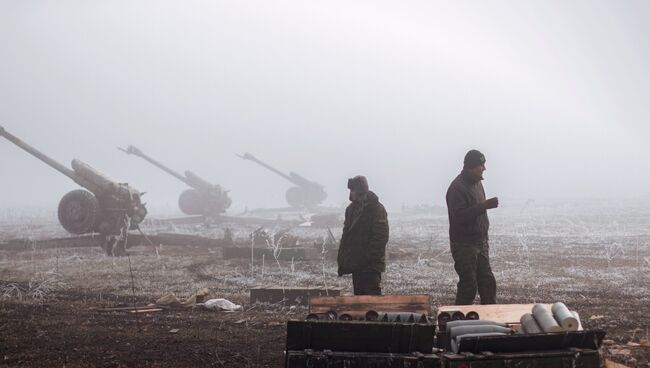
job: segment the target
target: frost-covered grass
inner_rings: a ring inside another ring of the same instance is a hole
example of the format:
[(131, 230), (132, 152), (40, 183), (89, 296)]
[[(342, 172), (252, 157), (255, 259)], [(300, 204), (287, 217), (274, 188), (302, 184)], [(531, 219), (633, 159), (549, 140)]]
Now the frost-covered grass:
[[(584, 303), (595, 295), (613, 295), (617, 298), (647, 300), (650, 291), (650, 207), (582, 207), (569, 203), (545, 207), (527, 206), (524, 210), (504, 209), (502, 213), (493, 211), (490, 237), (492, 264), (499, 287), (499, 297), (503, 302), (563, 301)], [(351, 293), (351, 277), (337, 277), (335, 262), (330, 259), (285, 261), (255, 259), (221, 260), (217, 249), (171, 247), (138, 247), (131, 250), (130, 258), (136, 292), (141, 297), (153, 299), (169, 291), (183, 297), (202, 287), (210, 288), (214, 295), (231, 298), (240, 303), (247, 302), (248, 289), (255, 285), (341, 287)], [(449, 249), (446, 216), (402, 217), (390, 216), (391, 238), (388, 248), (388, 271), (382, 276), (384, 293), (430, 293), (436, 305), (452, 303), (457, 279)], [(132, 292), (129, 258), (108, 258), (101, 249), (70, 248), (21, 252), (0, 251), (0, 280), (5, 287), (4, 294), (13, 297), (26, 294), (25, 284), (39, 275), (55, 272), (58, 280), (68, 288), (82, 290), (87, 293), (129, 296)], [(217, 238), (223, 236), (224, 227), (188, 225), (157, 230), (162, 231), (195, 234)], [(290, 234), (304, 238), (303, 245), (309, 246), (326, 238), (325, 229), (294, 229)], [(230, 227), (236, 240), (250, 241), (249, 235), (256, 229), (252, 226)], [(271, 237), (282, 229), (268, 229)], [(339, 229), (331, 229), (335, 237), (341, 236)], [(279, 250), (272, 240), (267, 246)], [(63, 285), (57, 283), (48, 293)], [(23, 285), (20, 289), (11, 285)]]

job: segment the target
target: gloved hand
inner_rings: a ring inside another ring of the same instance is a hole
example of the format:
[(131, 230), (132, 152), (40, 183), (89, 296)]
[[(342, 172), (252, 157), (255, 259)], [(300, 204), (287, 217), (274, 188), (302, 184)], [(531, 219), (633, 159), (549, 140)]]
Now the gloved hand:
[(484, 203), (484, 205), (486, 209), (490, 209), (497, 208), (499, 203), (498, 198), (499, 197), (492, 197), (494, 198), (487, 199)]

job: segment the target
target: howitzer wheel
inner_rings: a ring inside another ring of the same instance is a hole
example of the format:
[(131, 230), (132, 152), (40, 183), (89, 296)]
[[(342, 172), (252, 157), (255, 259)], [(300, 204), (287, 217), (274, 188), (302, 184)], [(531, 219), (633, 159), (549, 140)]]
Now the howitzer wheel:
[(73, 234), (84, 234), (91, 233), (95, 231), (101, 219), (101, 211), (99, 202), (93, 194), (85, 190), (75, 190), (66, 194), (60, 201), (58, 209), (58, 216), (60, 223), (64, 229)]
[(191, 215), (203, 215), (204, 209), (204, 201), (203, 197), (199, 191), (192, 189), (188, 189), (181, 193), (179, 200), (179, 207), (184, 214)]
[(292, 187), (287, 190), (285, 197), (287, 202), (290, 206), (298, 208), (304, 206), (304, 191), (299, 187)]

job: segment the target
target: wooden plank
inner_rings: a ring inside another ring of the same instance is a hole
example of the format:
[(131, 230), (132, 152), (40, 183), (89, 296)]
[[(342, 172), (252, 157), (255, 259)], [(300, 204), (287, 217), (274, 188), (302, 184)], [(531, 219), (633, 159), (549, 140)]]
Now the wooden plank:
[(159, 312), (164, 310), (161, 308), (151, 308), (149, 309), (143, 309), (131, 310), (128, 312), (133, 313), (146, 313)]
[(253, 303), (259, 302), (272, 304), (281, 303), (288, 305), (302, 305), (307, 306), (310, 296), (339, 296), (343, 288), (312, 288), (290, 287), (256, 287), (250, 289), (250, 302)]
[(430, 295), (422, 294), (414, 295), (382, 295), (378, 296), (374, 295), (352, 296), (324, 297), (310, 297), (309, 302), (309, 309), (310, 313), (325, 313), (332, 310), (337, 312), (340, 315), (345, 313), (355, 317), (360, 316), (364, 316), (367, 311), (372, 310), (380, 312), (409, 312), (430, 315), (431, 311), (431, 299)]
[(116, 307), (90, 308), (90, 310), (101, 312), (127, 311), (143, 310), (154, 309), (159, 309), (168, 308), (166, 307), (153, 304), (152, 305), (142, 306), (128, 306)]
[[(484, 320), (488, 320), (501, 323), (512, 324), (519, 324), (521, 316), (526, 313), (531, 313), (534, 304), (494, 304), (492, 305), (468, 305), (446, 306), (442, 306), (438, 308), (438, 315), (442, 312), (447, 312), (460, 311), (466, 314), (471, 311), (476, 311), (479, 315), (479, 319)], [(550, 312), (552, 304), (546, 304)]]

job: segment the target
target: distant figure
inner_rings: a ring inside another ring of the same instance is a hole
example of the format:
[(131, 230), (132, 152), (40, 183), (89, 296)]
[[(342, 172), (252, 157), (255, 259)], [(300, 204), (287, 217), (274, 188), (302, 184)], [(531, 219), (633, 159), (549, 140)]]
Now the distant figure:
[(389, 238), (389, 228), (386, 211), (376, 194), (369, 190), (367, 179), (363, 176), (356, 176), (348, 180), (349, 198), (352, 203), (346, 208), (344, 225), (338, 253), (338, 272), (339, 276), (352, 273), (354, 295), (381, 295), (381, 273), (385, 271), (385, 248)]
[(473, 303), (478, 290), (481, 304), (496, 304), (496, 281), (490, 266), (488, 237), (489, 221), (486, 210), (498, 207), (498, 197), (486, 199), (484, 189), (482, 185), (483, 173), (486, 169), (484, 155), (476, 150), (471, 150), (465, 155), (463, 170), (451, 183), (446, 194), (446, 200), (448, 209), (451, 252), (455, 263), (454, 267), (459, 277), (455, 305), (468, 305)]
[(225, 245), (230, 246), (234, 245), (234, 243), (233, 234), (231, 229), (227, 227), (227, 228), (224, 229), (224, 233), (223, 240)]

